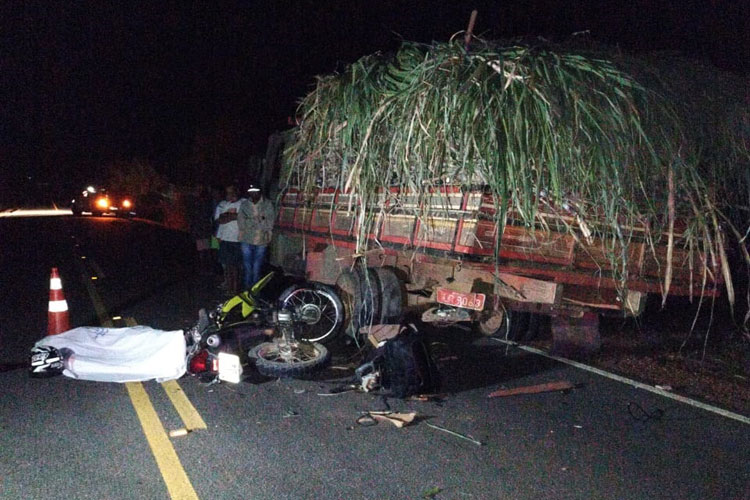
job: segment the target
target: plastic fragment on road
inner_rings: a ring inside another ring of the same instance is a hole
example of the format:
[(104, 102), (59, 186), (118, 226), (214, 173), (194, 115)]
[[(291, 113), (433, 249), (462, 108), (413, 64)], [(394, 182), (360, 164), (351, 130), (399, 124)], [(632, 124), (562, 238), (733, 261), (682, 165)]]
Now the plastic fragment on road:
[(542, 384), (506, 389), (500, 389), (487, 395), (487, 398), (502, 397), (525, 394), (532, 394), (557, 391), (568, 390), (572, 389), (576, 386), (570, 382), (565, 380)]
[(399, 428), (401, 428), (413, 422), (416, 416), (416, 412), (401, 413), (393, 412), (395, 413), (387, 412), (373, 412), (369, 412), (373, 419), (380, 422), (388, 422)]
[(442, 488), (438, 487), (434, 487), (429, 489), (422, 493), (422, 498), (427, 499), (431, 499), (436, 497), (442, 490)]
[(145, 381), (155, 379), (159, 382), (180, 378), (186, 371), (186, 346), (182, 330), (167, 331), (155, 329), (147, 326), (134, 326), (124, 328), (80, 327), (69, 330), (57, 335), (48, 336), (37, 342), (35, 346), (50, 346), (59, 349), (67, 348), (73, 352), (65, 361), (64, 375), (71, 378), (84, 380), (119, 383)]
[(393, 338), (399, 334), (403, 326), (399, 324), (377, 324), (375, 325), (368, 325), (360, 327), (359, 333), (367, 337), (371, 344), (376, 347), (385, 340)]
[(380, 422), (387, 422), (392, 424), (398, 428), (402, 428), (412, 423), (416, 417), (416, 412), (409, 412), (405, 413), (386, 411), (369, 411), (361, 413), (363, 414), (356, 420), (359, 425), (367, 426), (374, 425)]

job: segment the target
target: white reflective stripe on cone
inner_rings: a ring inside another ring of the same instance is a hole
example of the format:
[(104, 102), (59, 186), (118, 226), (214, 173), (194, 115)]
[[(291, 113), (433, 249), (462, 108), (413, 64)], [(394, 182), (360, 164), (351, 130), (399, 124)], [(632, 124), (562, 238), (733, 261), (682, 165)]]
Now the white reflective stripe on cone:
[(49, 307), (48, 312), (63, 312), (68, 311), (68, 308), (66, 300), (54, 300), (49, 302)]
[(51, 278), (50, 281), (50, 289), (53, 290), (60, 290), (62, 289), (61, 280), (59, 277), (57, 278)]

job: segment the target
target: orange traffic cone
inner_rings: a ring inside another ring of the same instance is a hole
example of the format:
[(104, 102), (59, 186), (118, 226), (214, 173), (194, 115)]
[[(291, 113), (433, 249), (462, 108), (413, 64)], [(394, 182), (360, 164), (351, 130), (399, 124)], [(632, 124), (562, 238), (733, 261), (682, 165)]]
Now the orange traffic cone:
[(54, 335), (59, 334), (70, 329), (68, 307), (63, 293), (61, 280), (59, 276), (58, 270), (55, 266), (51, 272), (48, 317), (48, 335)]

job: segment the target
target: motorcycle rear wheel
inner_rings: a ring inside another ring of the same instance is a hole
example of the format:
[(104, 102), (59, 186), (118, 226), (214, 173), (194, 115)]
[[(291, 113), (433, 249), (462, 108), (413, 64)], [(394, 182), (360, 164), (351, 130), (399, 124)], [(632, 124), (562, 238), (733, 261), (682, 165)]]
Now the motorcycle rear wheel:
[(304, 343), (300, 342), (289, 346), (290, 352), (285, 352), (282, 342), (264, 342), (253, 348), (248, 352), (248, 356), (255, 361), (256, 370), (263, 375), (276, 378), (307, 378), (321, 369), (329, 361), (330, 355), (327, 349), (320, 343)]
[(293, 286), (285, 290), (279, 298), (282, 309), (292, 309), (300, 320), (295, 331), (296, 339), (307, 342), (320, 342), (325, 344), (335, 339), (340, 333), (344, 320), (344, 311), (342, 303), (338, 296), (331, 288), (319, 283), (315, 283), (307, 286)]

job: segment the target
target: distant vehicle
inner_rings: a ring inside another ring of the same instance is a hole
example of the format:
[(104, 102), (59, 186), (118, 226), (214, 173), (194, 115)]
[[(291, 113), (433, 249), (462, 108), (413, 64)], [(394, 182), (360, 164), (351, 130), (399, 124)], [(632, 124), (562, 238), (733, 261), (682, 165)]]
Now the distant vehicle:
[(85, 213), (89, 213), (94, 216), (101, 216), (105, 214), (111, 214), (124, 217), (131, 217), (135, 215), (135, 204), (131, 196), (117, 195), (103, 188), (98, 188), (94, 186), (87, 186), (80, 194), (71, 200), (71, 208), (73, 215), (79, 216)]

